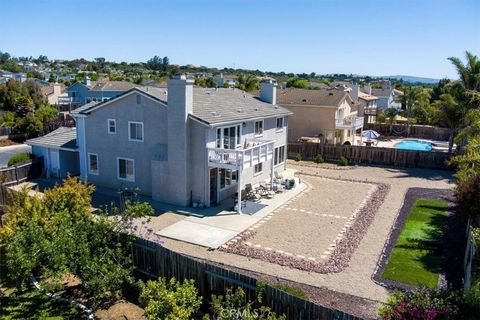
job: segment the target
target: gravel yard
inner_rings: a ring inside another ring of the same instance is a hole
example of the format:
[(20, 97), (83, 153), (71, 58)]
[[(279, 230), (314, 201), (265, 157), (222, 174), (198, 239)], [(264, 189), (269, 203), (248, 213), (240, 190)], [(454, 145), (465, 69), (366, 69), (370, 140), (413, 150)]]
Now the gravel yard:
[[(232, 241), (222, 247), (223, 251), (235, 253), (305, 270), (328, 273), (340, 270), (334, 262), (341, 259), (349, 259), (350, 255), (339, 255), (336, 246), (346, 239), (352, 236), (350, 227), (355, 223), (358, 214), (377, 189), (376, 185), (369, 183), (363, 183), (313, 176), (304, 176), (301, 180), (308, 185), (308, 189), (273, 212)], [(341, 265), (347, 265), (347, 261)]]

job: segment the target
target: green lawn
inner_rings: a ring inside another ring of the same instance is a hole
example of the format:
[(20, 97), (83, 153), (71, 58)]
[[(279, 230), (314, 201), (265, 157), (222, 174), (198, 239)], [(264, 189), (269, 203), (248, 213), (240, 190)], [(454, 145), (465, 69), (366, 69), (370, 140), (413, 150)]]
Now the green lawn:
[(3, 294), (2, 297), (0, 293), (0, 320), (40, 319), (44, 320), (85, 319), (86, 315), (78, 308), (67, 303), (57, 302), (52, 300), (45, 295), (34, 289), (23, 291), (19, 291), (9, 288), (2, 287), (0, 290)]
[(389, 258), (389, 260), (383, 274), (384, 278), (414, 285), (422, 285), (431, 288), (436, 288), (441, 267), (442, 242), (442, 230), (447, 214), (447, 203), (443, 201), (439, 201), (420, 199), (415, 202), (403, 229)]

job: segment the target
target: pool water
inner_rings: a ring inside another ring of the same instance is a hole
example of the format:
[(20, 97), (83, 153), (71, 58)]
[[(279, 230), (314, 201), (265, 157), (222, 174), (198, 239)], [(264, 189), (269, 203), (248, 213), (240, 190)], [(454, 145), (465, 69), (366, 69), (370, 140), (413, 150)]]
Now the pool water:
[(425, 151), (431, 151), (432, 147), (431, 143), (423, 141), (415, 140), (405, 140), (395, 145), (395, 148), (404, 150)]

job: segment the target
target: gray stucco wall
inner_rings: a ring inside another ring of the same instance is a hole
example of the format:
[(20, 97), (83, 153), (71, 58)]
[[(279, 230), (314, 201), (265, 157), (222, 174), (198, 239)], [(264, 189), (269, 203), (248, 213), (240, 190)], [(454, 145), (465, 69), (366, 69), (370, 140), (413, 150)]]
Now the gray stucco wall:
[[(138, 188), (141, 194), (152, 195), (152, 161), (164, 162), (167, 158), (167, 111), (166, 107), (151, 99), (141, 95), (141, 103), (137, 105), (136, 94), (125, 96), (111, 104), (106, 105), (92, 112), (85, 120), (86, 152), (98, 154), (99, 175), (88, 175), (87, 181), (100, 186), (117, 189), (126, 188)], [(135, 181), (132, 182), (118, 179), (117, 174), (117, 157), (133, 159), (135, 163)], [(129, 141), (128, 132), (128, 121), (134, 121), (143, 122), (144, 142)], [(108, 134), (108, 119), (116, 119), (116, 134)]]

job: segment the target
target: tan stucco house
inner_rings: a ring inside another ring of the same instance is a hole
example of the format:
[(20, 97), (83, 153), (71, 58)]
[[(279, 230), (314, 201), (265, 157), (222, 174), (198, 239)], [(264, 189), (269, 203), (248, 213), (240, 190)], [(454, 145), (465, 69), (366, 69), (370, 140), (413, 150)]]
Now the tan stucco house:
[(363, 130), (364, 118), (358, 116), (357, 111), (358, 106), (354, 101), (348, 92), (336, 89), (327, 89), (313, 90), (290, 88), (277, 91), (277, 104), (291, 111), (293, 114), (289, 119), (289, 128), (288, 137), (289, 141), (296, 141), (302, 138), (309, 137), (318, 137), (323, 143), (342, 144), (358, 144), (357, 140), (362, 138), (356, 137), (356, 132)]

